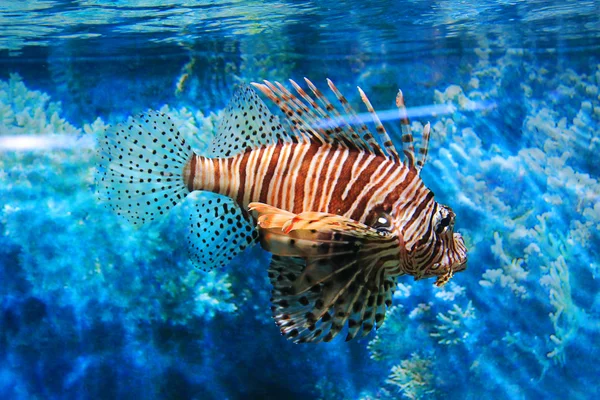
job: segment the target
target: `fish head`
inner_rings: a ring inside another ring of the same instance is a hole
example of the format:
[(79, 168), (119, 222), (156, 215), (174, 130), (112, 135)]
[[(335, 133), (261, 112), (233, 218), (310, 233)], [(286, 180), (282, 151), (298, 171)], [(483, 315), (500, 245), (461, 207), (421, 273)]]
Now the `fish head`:
[(424, 275), (436, 277), (435, 285), (439, 287), (444, 285), (452, 278), (455, 273), (460, 272), (466, 269), (467, 257), (467, 250), (462, 235), (454, 232), (455, 214), (450, 207), (436, 203), (436, 211), (433, 216), (431, 223), (431, 227), (432, 233), (429, 254), (431, 254), (430, 262), (424, 265)]
[(406, 271), (417, 279), (436, 277), (435, 286), (442, 286), (450, 280), (455, 273), (465, 270), (467, 261), (467, 251), (462, 235), (454, 232), (455, 214), (450, 207), (433, 202), (433, 206), (420, 217), (421, 221), (413, 221), (414, 215), (411, 219), (401, 218), (398, 228), (398, 234), (402, 234), (408, 255), (409, 264)]

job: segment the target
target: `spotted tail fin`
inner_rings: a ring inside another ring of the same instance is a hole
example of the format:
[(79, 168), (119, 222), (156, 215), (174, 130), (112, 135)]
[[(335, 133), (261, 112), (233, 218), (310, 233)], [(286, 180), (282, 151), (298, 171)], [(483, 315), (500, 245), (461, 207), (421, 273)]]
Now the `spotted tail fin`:
[(99, 140), (99, 151), (101, 159), (97, 172), (97, 193), (101, 200), (106, 202), (109, 207), (135, 224), (143, 224), (163, 215), (185, 198), (188, 192), (182, 176), (184, 166), (193, 153), (191, 149), (168, 116), (156, 111), (149, 111), (136, 117), (130, 117), (125, 124), (109, 128)]

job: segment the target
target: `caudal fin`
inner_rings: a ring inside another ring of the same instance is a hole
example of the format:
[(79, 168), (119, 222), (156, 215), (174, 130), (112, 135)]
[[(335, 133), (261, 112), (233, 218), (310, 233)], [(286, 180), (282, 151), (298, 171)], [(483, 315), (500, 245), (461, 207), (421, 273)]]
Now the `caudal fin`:
[(101, 200), (105, 201), (117, 214), (124, 216), (134, 224), (143, 224), (164, 214), (184, 199), (188, 192), (183, 179), (183, 168), (193, 152), (168, 116), (156, 111), (149, 111), (136, 117), (130, 117), (125, 124), (109, 128), (99, 142), (99, 151), (101, 158), (97, 174), (97, 192)]

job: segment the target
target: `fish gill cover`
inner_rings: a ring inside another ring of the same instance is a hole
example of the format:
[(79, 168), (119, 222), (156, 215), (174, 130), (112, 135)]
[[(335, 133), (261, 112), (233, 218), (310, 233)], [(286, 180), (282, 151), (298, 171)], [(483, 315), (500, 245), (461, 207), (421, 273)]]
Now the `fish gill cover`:
[[(111, 107), (102, 90), (91, 96), (92, 75), (66, 55), (77, 50), (51, 46), (49, 77), (57, 85), (44, 92), (32, 88), (49, 87), (26, 67), (2, 70), (0, 85), (0, 359), (0, 395), (5, 398), (326, 398), (334, 399), (491, 397), (498, 398), (596, 398), (598, 393), (595, 338), (600, 334), (600, 268), (596, 249), (600, 244), (600, 184), (599, 180), (600, 62), (595, 55), (557, 55), (554, 49), (514, 48), (493, 32), (478, 38), (472, 56), (459, 60), (451, 70), (420, 63), (421, 71), (410, 76), (411, 88), (403, 84), (409, 67), (354, 55), (336, 82), (354, 105), (361, 101), (351, 90), (358, 83), (380, 108), (401, 85), (411, 105), (432, 105), (449, 113), (413, 118), (413, 130), (420, 132), (428, 119), (432, 125), (429, 160), (421, 175), (429, 187), (460, 216), (457, 223), (469, 250), (468, 269), (441, 289), (405, 278), (399, 278), (393, 305), (382, 327), (361, 341), (295, 345), (279, 335), (269, 312), (270, 285), (266, 272), (270, 256), (256, 247), (244, 253), (225, 268), (206, 273), (197, 272), (188, 259), (185, 240), (188, 210), (200, 199), (195, 195), (155, 224), (138, 230), (95, 202), (94, 173), (99, 160), (94, 145), (109, 124), (151, 107), (168, 114), (196, 151), (206, 151), (220, 121), (219, 112), (204, 112), (185, 100), (197, 98), (198, 104), (225, 104), (236, 80), (279, 79), (305, 74), (332, 75), (337, 68), (308, 66), (296, 57), (285, 58), (285, 47), (261, 59), (250, 56), (262, 48), (258, 36), (224, 52), (236, 60), (212, 72), (202, 51), (182, 60), (164, 86), (164, 76), (128, 80), (111, 68), (102, 72), (119, 80), (126, 90), (143, 92)], [(439, 2), (420, 22), (450, 26), (448, 36), (478, 22), (478, 16), (454, 8), (455, 2)], [(534, 23), (551, 11), (543, 7), (525, 16)], [(153, 95), (161, 85), (172, 94), (162, 104)], [(570, 21), (564, 8), (554, 12)], [(10, 40), (11, 52), (23, 45)], [(598, 22), (583, 21), (591, 31)]]

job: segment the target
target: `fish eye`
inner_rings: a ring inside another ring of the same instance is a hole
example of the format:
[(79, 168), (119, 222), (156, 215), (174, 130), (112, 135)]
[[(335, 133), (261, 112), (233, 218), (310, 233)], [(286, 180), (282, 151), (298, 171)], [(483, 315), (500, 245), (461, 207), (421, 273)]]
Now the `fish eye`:
[(454, 213), (448, 207), (442, 206), (438, 215), (438, 220), (435, 226), (435, 230), (436, 234), (440, 234), (446, 231), (453, 226), (454, 220)]
[(440, 226), (445, 227), (449, 226), (450, 224), (451, 219), (450, 216), (446, 216), (448, 217), (444, 217), (440, 222)]
[(386, 212), (381, 211), (381, 212), (376, 213), (374, 217), (370, 226), (376, 230), (381, 233), (387, 233), (391, 232), (392, 228), (392, 219), (391, 215)]

